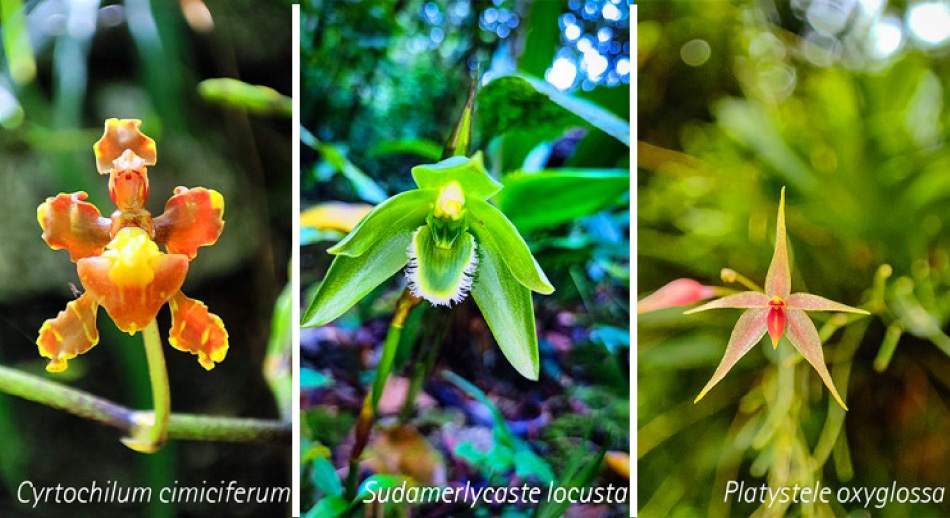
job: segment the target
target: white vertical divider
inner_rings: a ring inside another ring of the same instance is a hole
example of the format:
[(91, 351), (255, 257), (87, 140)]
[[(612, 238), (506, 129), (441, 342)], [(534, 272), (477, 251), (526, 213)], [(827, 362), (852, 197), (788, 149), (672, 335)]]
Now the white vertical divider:
[(299, 465), (300, 459), (300, 387), (299, 383), (300, 363), (300, 310), (301, 306), (300, 263), (300, 113), (300, 5), (295, 3), (292, 7), (292, 168), (292, 216), (293, 220), (292, 231), (291, 271), (290, 272), (292, 297), (291, 322), (292, 341), (291, 345), (292, 357), (292, 391), (293, 397), (292, 406), (292, 512), (294, 517), (301, 516), (300, 473)]
[[(630, 182), (630, 253), (630, 308), (636, 308), (637, 286), (637, 215), (638, 211), (637, 174), (637, 78), (638, 74), (637, 57), (637, 5), (631, 4), (630, 11), (631, 64), (633, 68), (630, 81), (630, 127), (633, 144), (630, 148), (630, 165), (631, 169)], [(637, 490), (638, 457), (637, 452), (637, 380), (638, 376), (637, 357), (637, 317), (635, 310), (631, 312), (630, 330), (631, 334), (630, 345), (630, 400), (631, 404), (630, 423), (630, 453), (631, 457), (629, 502), (631, 516), (636, 516), (638, 507)]]

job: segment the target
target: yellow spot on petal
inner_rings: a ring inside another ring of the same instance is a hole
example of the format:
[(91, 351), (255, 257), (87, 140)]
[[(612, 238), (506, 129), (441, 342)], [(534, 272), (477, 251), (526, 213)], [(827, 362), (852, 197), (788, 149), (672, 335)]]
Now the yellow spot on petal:
[(224, 209), (224, 199), (222, 195), (218, 192), (214, 190), (209, 190), (209, 195), (211, 203), (212, 209), (219, 210), (223, 213)]

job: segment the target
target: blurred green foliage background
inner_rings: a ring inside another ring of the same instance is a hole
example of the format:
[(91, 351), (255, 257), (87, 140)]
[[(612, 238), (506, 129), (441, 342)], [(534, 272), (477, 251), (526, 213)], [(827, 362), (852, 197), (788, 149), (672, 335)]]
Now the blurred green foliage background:
[[(799, 0), (788, 2), (642, 2), (638, 30), (638, 281), (642, 296), (681, 276), (720, 286), (720, 268), (731, 268), (761, 284), (772, 253), (775, 212), (781, 187), (787, 185), (787, 217), (794, 291), (809, 291), (872, 311), (872, 317), (858, 320), (835, 317), (819, 321), (826, 359), (851, 411), (841, 411), (788, 343), (755, 347), (709, 395), (695, 406), (692, 401), (720, 359), (738, 311), (687, 317), (677, 308), (644, 314), (639, 318), (639, 494), (643, 516), (723, 516), (758, 511), (758, 515), (839, 515), (862, 512), (859, 504), (760, 507), (722, 502), (728, 479), (775, 487), (822, 483), (829, 486), (946, 486), (950, 480), (950, 406), (950, 341), (946, 333), (950, 307), (950, 192), (947, 131), (950, 78), (950, 9), (946, 2), (898, 2)], [(885, 516), (946, 515), (950, 506), (892, 504), (871, 514)]]
[[(227, 360), (207, 373), (188, 355), (167, 349), (173, 411), (271, 418), (278, 416), (276, 401), (261, 374), (276, 297), (286, 282), (291, 235), (291, 126), (276, 92), (291, 92), (291, 11), (289, 2), (211, 1), (150, 2), (146, 0), (108, 1), (3, 0), (0, 5), (3, 52), (0, 61), (0, 322), (0, 362), (46, 376), (34, 342), (42, 321), (54, 317), (73, 296), (69, 284), (79, 285), (75, 267), (64, 252), (50, 250), (40, 236), (35, 209), (47, 196), (84, 189), (105, 216), (113, 211), (105, 178), (96, 174), (93, 147), (108, 117), (143, 119), (143, 131), (158, 142), (158, 164), (150, 169), (151, 193), (147, 208), (157, 216), (176, 185), (203, 186), (221, 191), (226, 201), (224, 233), (215, 246), (203, 248), (190, 268), (184, 291), (221, 316), (231, 336)], [(169, 443), (160, 453), (147, 457), (125, 449), (112, 429), (34, 404), (0, 396), (0, 514), (76, 516), (69, 506), (28, 508), (14, 502), (17, 485), (28, 478), (38, 485), (85, 485), (92, 481), (159, 487), (235, 479), (242, 486), (289, 486), (291, 463), (289, 448), (203, 443)], [(104, 313), (100, 312), (101, 343), (55, 379), (132, 407), (147, 408), (151, 403), (142, 339), (120, 334)], [(203, 516), (209, 513), (237, 516), (289, 513), (289, 505), (184, 505), (178, 506), (87, 506), (84, 512), (110, 516)], [(275, 89), (270, 91), (221, 91), (221, 83), (198, 84), (209, 78), (234, 78)], [(275, 110), (260, 107), (262, 99), (278, 99)], [(165, 311), (159, 314), (159, 328), (167, 330), (169, 319)]]

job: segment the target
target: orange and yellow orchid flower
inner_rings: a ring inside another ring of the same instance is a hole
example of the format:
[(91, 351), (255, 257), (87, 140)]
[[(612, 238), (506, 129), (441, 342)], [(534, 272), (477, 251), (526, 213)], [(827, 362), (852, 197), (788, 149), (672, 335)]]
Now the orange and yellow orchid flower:
[(228, 334), (220, 318), (210, 312), (202, 302), (187, 297), (179, 291), (199, 247), (215, 244), (223, 229), (224, 199), (218, 192), (200, 187), (189, 189), (177, 186), (162, 215), (153, 218), (145, 206), (149, 192), (148, 167), (157, 164), (156, 143), (140, 131), (141, 121), (134, 119), (107, 119), (103, 136), (94, 146), (98, 173), (109, 175), (109, 193), (117, 208), (109, 218), (104, 218), (95, 206), (85, 201), (86, 192), (62, 193), (48, 199), (38, 207), (37, 216), (45, 240), (52, 249), (66, 249), (72, 261), (76, 262), (79, 278), (85, 292), (56, 316), (42, 324), (37, 342), (41, 356), (51, 359), (46, 370), (56, 372), (66, 369), (68, 361), (97, 345), (96, 313), (102, 306), (120, 330), (133, 334), (151, 324), (162, 306), (168, 303), (173, 314), (169, 342), (176, 349), (198, 355), (198, 362), (208, 371), (225, 358), (228, 348)]

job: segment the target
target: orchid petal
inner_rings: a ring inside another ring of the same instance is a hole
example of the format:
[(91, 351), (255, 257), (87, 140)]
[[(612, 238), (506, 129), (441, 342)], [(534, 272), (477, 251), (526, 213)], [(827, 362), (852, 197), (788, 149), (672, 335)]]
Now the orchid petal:
[(554, 288), (532, 254), (527, 244), (514, 226), (499, 209), (485, 201), (478, 199), (468, 199), (465, 204), (469, 212), (469, 230), (475, 237), (479, 245), (497, 250), (504, 264), (518, 282), (533, 291), (546, 295), (554, 292)]
[(66, 369), (68, 360), (86, 352), (98, 343), (99, 337), (96, 325), (96, 315), (98, 307), (93, 296), (87, 292), (79, 298), (68, 303), (65, 310), (61, 311), (55, 318), (46, 320), (41, 328), (36, 343), (39, 349), (40, 355), (51, 360), (45, 369), (51, 372), (60, 372)]
[(838, 403), (847, 411), (847, 407), (838, 393), (834, 385), (824, 360), (823, 353), (817, 329), (813, 323), (802, 309), (788, 309), (786, 313), (787, 323), (786, 336), (792, 344), (813, 367)]
[(791, 283), (790, 270), (788, 262), (786, 236), (785, 211), (785, 189), (783, 186), (781, 196), (777, 219), (774, 254), (766, 277), (765, 292), (770, 298), (777, 296), (784, 299), (789, 296)]
[(190, 260), (196, 256), (198, 248), (214, 244), (223, 230), (224, 198), (217, 191), (199, 187), (191, 189), (177, 187), (174, 194), (166, 204), (164, 214), (154, 219), (155, 243), (164, 244), (169, 254), (186, 254)]
[(539, 359), (537, 335), (533, 304), (530, 289), (522, 284), (505, 264), (502, 256), (510, 250), (496, 248), (496, 242), (490, 240), (480, 244), (480, 257), (475, 279), (471, 291), (472, 295), (501, 350), (512, 366), (523, 376), (531, 380), (537, 380), (539, 376)]
[(358, 257), (377, 244), (396, 237), (408, 243), (408, 236), (425, 223), (426, 216), (432, 211), (438, 192), (431, 190), (410, 190), (387, 199), (375, 207), (361, 219), (354, 229), (327, 251), (332, 254), (353, 257)]
[(169, 335), (169, 344), (176, 349), (198, 355), (198, 360), (202, 367), (208, 370), (214, 369), (216, 363), (223, 361), (228, 351), (228, 334), (220, 317), (209, 312), (207, 307), (204, 303), (186, 296), (179, 291), (169, 301), (169, 305), (172, 315), (172, 323)]
[(470, 158), (462, 156), (454, 156), (441, 161), (436, 164), (422, 165), (414, 167), (410, 170), (414, 180), (420, 189), (429, 189), (438, 190), (453, 181), (458, 182), (466, 195), (472, 197), (485, 200), (495, 195), (502, 189), (502, 185), (488, 174), (485, 169), (483, 155), (479, 150)]
[(723, 358), (710, 380), (695, 399), (694, 403), (703, 398), (709, 390), (713, 388), (750, 349), (766, 334), (768, 309), (755, 308), (747, 310), (742, 314), (733, 330)]
[(698, 281), (688, 278), (680, 278), (668, 283), (651, 294), (637, 302), (637, 314), (678, 306), (684, 306), (714, 297), (714, 291), (712, 287), (702, 285)]
[(763, 293), (751, 291), (747, 291), (727, 296), (714, 300), (695, 308), (685, 311), (684, 314), (690, 314), (711, 309), (737, 308), (740, 309), (768, 309), (770, 298)]
[(793, 309), (809, 311), (831, 311), (853, 313), (868, 315), (870, 312), (860, 309), (845, 305), (825, 298), (820, 296), (808, 293), (796, 293), (789, 296), (786, 301), (787, 309)]
[(94, 145), (97, 169), (100, 174), (109, 174), (113, 169), (113, 162), (123, 154), (126, 150), (130, 150), (142, 160), (143, 165), (150, 166), (156, 164), (157, 157), (156, 148), (154, 140), (143, 134), (140, 129), (141, 121), (137, 119), (123, 119), (111, 118), (106, 120), (103, 136)]
[(37, 208), (37, 219), (43, 231), (42, 237), (52, 249), (67, 249), (72, 261), (101, 254), (111, 239), (110, 230), (112, 222), (108, 219), (103, 217), (95, 206), (85, 201), (87, 193), (81, 191), (70, 194), (62, 193), (48, 199)]
[(412, 233), (400, 232), (374, 245), (355, 257), (340, 254), (334, 258), (310, 305), (302, 317), (303, 327), (312, 327), (321, 326), (337, 318), (345, 312), (371, 291), (403, 268), (409, 260), (407, 251), (412, 239)]

